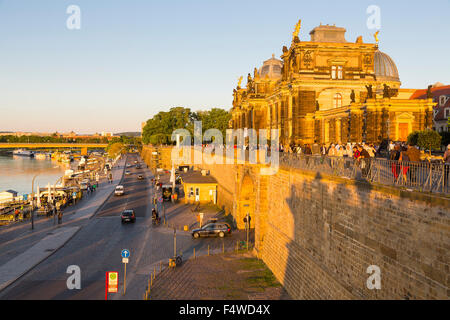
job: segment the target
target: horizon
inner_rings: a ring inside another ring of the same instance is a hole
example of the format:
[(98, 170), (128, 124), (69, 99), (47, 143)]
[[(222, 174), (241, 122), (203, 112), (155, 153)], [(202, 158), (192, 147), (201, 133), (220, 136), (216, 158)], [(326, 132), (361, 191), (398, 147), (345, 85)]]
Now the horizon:
[[(39, 2), (0, 0), (0, 35), (4, 49), (0, 53), (2, 68), (0, 104), (2, 111), (0, 126), (1, 131), (54, 132), (85, 132), (91, 134), (102, 131), (115, 132), (140, 132), (141, 124), (160, 112), (178, 106), (198, 111), (214, 108), (231, 110), (232, 92), (238, 78), (250, 72), (272, 56), (279, 58), (283, 44), (288, 46), (296, 23), (301, 19), (300, 41), (309, 41), (309, 32), (316, 26), (328, 24), (346, 28), (346, 41), (353, 42), (361, 34), (365, 43), (374, 43), (373, 32), (366, 26), (368, 5), (376, 4), (381, 8), (380, 50), (392, 57), (398, 67), (403, 89), (425, 89), (429, 85), (438, 82), (449, 85), (450, 62), (446, 55), (450, 48), (449, 42), (443, 40), (450, 30), (446, 18), (450, 3), (444, 0), (435, 0), (433, 4), (383, 1), (348, 1), (339, 4), (329, 1), (311, 4), (304, 1), (285, 1), (281, 4), (265, 1), (213, 3), (205, 1), (163, 3), (157, 2), (130, 1), (126, 3), (105, 1), (43, 1)], [(66, 21), (70, 15), (65, 12), (70, 5), (79, 5), (81, 12), (80, 30), (68, 30)]]

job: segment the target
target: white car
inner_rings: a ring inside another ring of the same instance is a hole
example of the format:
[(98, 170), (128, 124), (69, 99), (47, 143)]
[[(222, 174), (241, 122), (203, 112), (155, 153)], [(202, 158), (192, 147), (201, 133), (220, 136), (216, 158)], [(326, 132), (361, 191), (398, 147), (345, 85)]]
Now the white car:
[(116, 186), (115, 190), (115, 194), (116, 196), (120, 196), (124, 194), (124, 187), (121, 185), (117, 185), (119, 186)]

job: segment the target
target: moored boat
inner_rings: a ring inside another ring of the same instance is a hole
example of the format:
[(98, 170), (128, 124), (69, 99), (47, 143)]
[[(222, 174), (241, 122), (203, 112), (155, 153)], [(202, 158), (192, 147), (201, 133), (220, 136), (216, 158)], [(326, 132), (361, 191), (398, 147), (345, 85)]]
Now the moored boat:
[(13, 155), (17, 156), (21, 156), (32, 157), (34, 156), (34, 153), (32, 151), (23, 149), (17, 149), (13, 151)]

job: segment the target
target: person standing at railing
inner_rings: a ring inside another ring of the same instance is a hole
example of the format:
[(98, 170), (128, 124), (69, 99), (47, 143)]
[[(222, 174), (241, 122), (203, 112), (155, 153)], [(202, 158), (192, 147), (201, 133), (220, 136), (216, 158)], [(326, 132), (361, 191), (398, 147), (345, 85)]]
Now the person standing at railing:
[(394, 148), (390, 153), (389, 158), (392, 162), (391, 167), (391, 171), (393, 172), (395, 180), (399, 179), (398, 178), (399, 172), (400, 167), (398, 162), (400, 158), (401, 155), (400, 150), (400, 145), (396, 144), (394, 147)]
[(321, 152), (320, 147), (316, 140), (315, 141), (313, 145), (312, 144), (311, 150), (313, 155), (320, 155)]
[(358, 148), (359, 156), (358, 160), (360, 161), (360, 165), (362, 172), (362, 176), (365, 177), (367, 176), (370, 168), (370, 154), (360, 145), (358, 145), (357, 150)]
[(444, 164), (444, 187), (448, 188), (448, 182), (450, 170), (450, 143), (447, 147), (447, 149), (444, 154), (443, 160)]
[[(421, 161), (420, 156), (420, 152), (411, 142), (408, 146), (407, 151), (403, 154), (406, 154), (410, 162), (415, 162), (419, 163)], [(409, 169), (409, 174), (410, 182), (412, 183), (416, 183), (417, 181), (417, 168), (418, 164), (412, 164)], [(405, 161), (407, 160), (402, 160)]]

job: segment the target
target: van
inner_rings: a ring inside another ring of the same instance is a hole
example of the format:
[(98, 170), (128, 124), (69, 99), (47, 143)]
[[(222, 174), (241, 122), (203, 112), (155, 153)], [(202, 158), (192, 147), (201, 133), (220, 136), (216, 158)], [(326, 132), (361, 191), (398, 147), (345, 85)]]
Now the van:
[(115, 190), (115, 194), (116, 196), (120, 196), (124, 194), (124, 187), (121, 185), (117, 185), (119, 186), (116, 186)]

